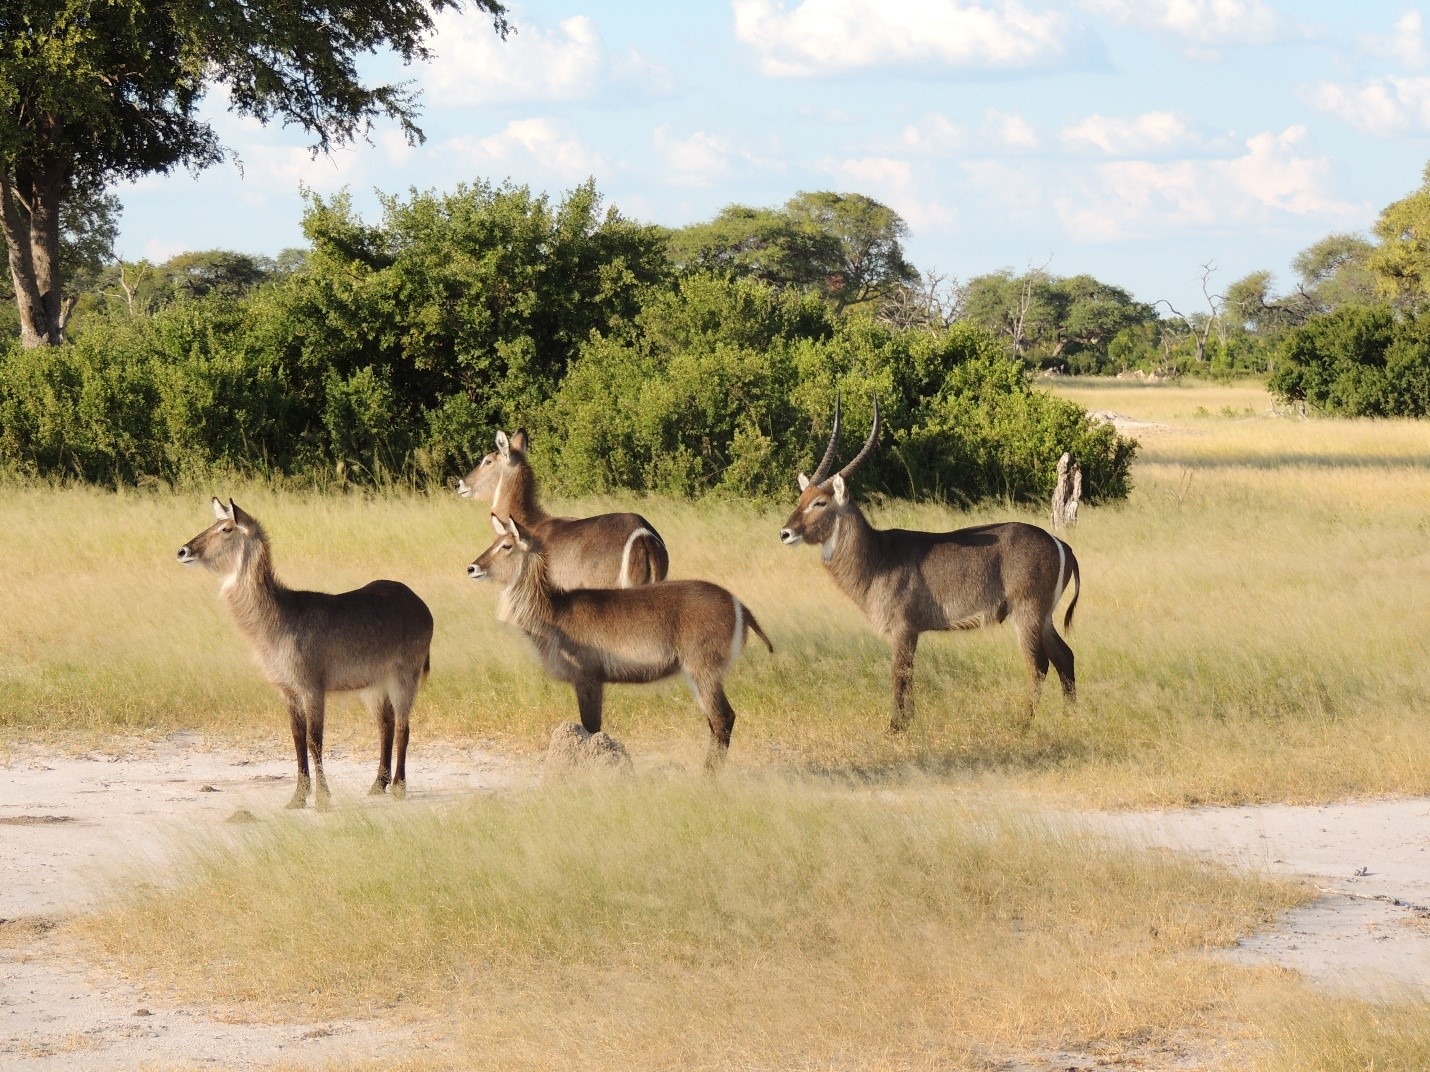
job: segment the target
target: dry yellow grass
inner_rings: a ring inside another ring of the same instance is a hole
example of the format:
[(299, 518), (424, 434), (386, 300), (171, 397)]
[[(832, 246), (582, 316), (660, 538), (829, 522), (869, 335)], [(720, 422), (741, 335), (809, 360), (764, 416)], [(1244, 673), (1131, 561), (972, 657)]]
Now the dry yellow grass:
[(316, 1015), (359, 1012), (429, 1017), (453, 1049), (453, 1067), (572, 1069), (913, 1068), (982, 1067), (987, 1057), (1059, 1047), (1114, 1047), (1201, 1029), (1222, 1018), (1250, 975), (1199, 955), (1233, 941), (1306, 896), (1302, 891), (1167, 856), (1139, 853), (938, 792), (888, 794), (748, 778), (711, 782), (680, 778), (535, 791), (438, 810), (408, 809), (398, 818), (351, 811), (315, 824), (285, 819), (194, 855), (174, 888), (148, 888), (87, 928), (106, 956), (187, 996)]
[[(1422, 623), (1430, 577), (1430, 426), (1408, 422), (1311, 421), (1266, 417), (1270, 398), (1252, 387), (1138, 387), (1076, 383), (1057, 388), (1092, 407), (1178, 426), (1145, 432), (1133, 497), (1124, 505), (1086, 510), (1073, 542), (1083, 566), (1084, 594), (1071, 640), (1077, 653), (1082, 707), (1065, 716), (1051, 687), (1030, 732), (1018, 729), (1024, 671), (1007, 628), (926, 638), (919, 652), (916, 723), (905, 737), (888, 738), (889, 651), (824, 575), (815, 549), (784, 549), (775, 537), (787, 505), (639, 503), (672, 547), (673, 573), (722, 581), (750, 604), (777, 644), (775, 657), (751, 648), (728, 680), (739, 718), (731, 757), (737, 765), (827, 770), (879, 778), (914, 768), (962, 780), (994, 778), (1102, 804), (1325, 799), (1349, 795), (1430, 792), (1430, 737), (1420, 732), (1430, 681)], [(206, 494), (0, 488), (0, 531), (6, 532), (7, 614), (0, 618), (0, 719), (6, 734), (156, 732), (185, 728), (262, 737), (281, 755), (288, 749), (281, 705), (258, 677), (214, 593), (213, 579), (176, 566), (173, 550), (207, 522)], [(430, 602), (437, 620), (432, 679), (417, 705), (415, 743), (443, 735), (516, 748), (539, 748), (555, 724), (574, 716), (570, 689), (543, 680), (521, 640), (494, 620), (495, 591), (465, 579), (463, 567), (488, 540), (483, 511), (450, 495), (316, 496), (255, 487), (223, 488), (265, 521), (274, 538), (280, 575), (290, 584), (337, 590), (383, 575), (406, 581)], [(609, 728), (646, 756), (698, 763), (707, 731), (679, 685), (609, 691)], [(870, 510), (878, 523), (935, 528), (1037, 514), (991, 506), (969, 513), (892, 502)], [(329, 722), (335, 734), (367, 741), (372, 734), (356, 705), (339, 704)], [(589, 512), (614, 503), (587, 501), (562, 505)]]

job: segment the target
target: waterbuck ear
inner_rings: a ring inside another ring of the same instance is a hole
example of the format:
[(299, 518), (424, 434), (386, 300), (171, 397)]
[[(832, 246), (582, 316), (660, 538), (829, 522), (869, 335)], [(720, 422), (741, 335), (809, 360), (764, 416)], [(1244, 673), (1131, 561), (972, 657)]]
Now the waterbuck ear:
[(503, 458), (508, 458), (510, 453), (511, 445), (506, 433), (499, 429), (495, 437), (495, 441), (498, 451)]
[(502, 522), (494, 512), (489, 515), (491, 525), (496, 535), (503, 536), (508, 533)]
[(216, 496), (211, 498), (211, 504), (216, 520), (232, 520), (232, 512)]
[(246, 532), (252, 532), (254, 525), (253, 518), (240, 508), (230, 498), (229, 503), (229, 516), (238, 526)]
[(810, 484), (810, 479), (804, 472), (799, 473), (797, 478), (799, 487), (801, 492), (806, 491)]
[(528, 432), (524, 429), (518, 429), (512, 436), (510, 440), (510, 448), (522, 453), (527, 453), (529, 442), (529, 437)]
[(835, 500), (838, 505), (843, 505), (847, 502), (848, 496), (848, 490), (842, 475), (836, 474), (832, 479), (831, 483), (834, 494)]
[(516, 538), (519, 548), (524, 551), (529, 551), (532, 547), (532, 538), (530, 533), (513, 517), (509, 519), (511, 534)]
[(518, 524), (513, 517), (508, 517), (502, 530), (502, 535), (509, 535), (514, 538), (519, 540), (521, 537), (520, 529)]

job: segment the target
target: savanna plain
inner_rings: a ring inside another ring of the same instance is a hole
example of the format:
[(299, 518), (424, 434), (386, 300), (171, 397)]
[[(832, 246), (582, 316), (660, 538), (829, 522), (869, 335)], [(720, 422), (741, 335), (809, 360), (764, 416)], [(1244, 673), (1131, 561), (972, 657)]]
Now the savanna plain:
[[(521, 639), (495, 620), (496, 591), (466, 579), (464, 567), (490, 541), (485, 510), (449, 494), (313, 492), (259, 484), (115, 491), (16, 484), (0, 487), (5, 610), (0, 616), (0, 749), (14, 757), (192, 741), (291, 757), (286, 717), (247, 656), (208, 579), (174, 564), (176, 547), (208, 524), (208, 494), (230, 495), (267, 526), (284, 583), (336, 592), (384, 575), (412, 585), (436, 616), (431, 678), (417, 702), (406, 804), (365, 808), (357, 784), (333, 787), (340, 807), (323, 817), (284, 815), (285, 784), (252, 824), (181, 830), (161, 872), (135, 868), (107, 880), (97, 907), (61, 924), (80, 957), (158, 989), (161, 1001), (258, 1021), (354, 1016), (420, 1033), (427, 1043), (383, 1068), (724, 1069), (1081, 1067), (1353, 1070), (1430, 1068), (1430, 1006), (1405, 995), (1378, 1001), (1326, 996), (1288, 972), (1212, 956), (1314, 896), (1309, 886), (1119, 843), (1059, 819), (1066, 811), (1430, 795), (1426, 619), (1430, 566), (1430, 427), (1412, 422), (1318, 420), (1277, 413), (1260, 386), (1067, 381), (1049, 388), (1117, 419), (1142, 443), (1128, 502), (1084, 510), (1073, 535), (1084, 587), (1073, 630), (1081, 702), (1067, 712), (1050, 686), (1030, 727), (1023, 724), (1024, 671), (1009, 628), (925, 637), (918, 653), (915, 720), (906, 734), (889, 735), (889, 651), (823, 574), (816, 548), (783, 548), (777, 536), (789, 503), (637, 503), (671, 548), (672, 577), (706, 577), (730, 587), (759, 617), (777, 652), (750, 645), (726, 681), (738, 718), (727, 768), (717, 779), (699, 774), (707, 730), (682, 685), (608, 690), (605, 728), (634, 754), (634, 776), (593, 784), (535, 784), (461, 798), (423, 799), (423, 750), (443, 742), (478, 748), (534, 772), (551, 729), (575, 715), (570, 689), (544, 680)], [(937, 529), (1040, 514), (1000, 505), (968, 511), (891, 501), (865, 504), (875, 525)], [(328, 740), (365, 759), (375, 734), (356, 703), (330, 702)], [(570, 514), (616, 508), (616, 500), (550, 503)]]

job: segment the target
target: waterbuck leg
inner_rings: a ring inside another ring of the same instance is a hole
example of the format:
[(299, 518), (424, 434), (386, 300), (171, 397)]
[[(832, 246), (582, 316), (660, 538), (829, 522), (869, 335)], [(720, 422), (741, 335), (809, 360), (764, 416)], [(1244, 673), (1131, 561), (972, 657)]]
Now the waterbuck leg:
[(584, 681), (574, 683), (581, 722), (586, 731), (593, 734), (601, 731), (603, 708), (603, 686), (602, 682)]
[(297, 768), (297, 779), (294, 795), (286, 806), (290, 809), (298, 809), (306, 806), (308, 795), (311, 787), (307, 747), (307, 723), (303, 705), (299, 696), (295, 693), (285, 691), (283, 695), (289, 710), (291, 729), (296, 752)]
[(323, 746), (325, 703), (325, 694), (320, 690), (316, 690), (309, 698), (307, 705), (307, 743), (313, 766), (314, 794), (314, 801), (317, 808), (325, 810), (331, 807), (331, 795), (326, 780), (323, 768)]
[(914, 711), (913, 690), (914, 663), (918, 639), (916, 631), (896, 635), (892, 640), (893, 652), (892, 666), (894, 707), (890, 728), (890, 733), (899, 733), (906, 729), (912, 719)]
[(1042, 630), (1038, 625), (1015, 620), (1015, 628), (1020, 648), (1024, 656), (1029, 677), (1028, 700), (1023, 726), (1025, 730), (1031, 726), (1049, 665), (1049, 656), (1044, 643)]
[(1074, 654), (1063, 638), (1058, 634), (1050, 618), (1043, 626), (1043, 644), (1061, 681), (1065, 708), (1076, 704), (1076, 689), (1074, 663)]
[(392, 781), (392, 763), (395, 727), (395, 715), (391, 699), (384, 693), (374, 707), (379, 732), (380, 744), (379, 763), (376, 779), (369, 791), (370, 795), (382, 795)]
[(390, 710), (395, 712), (395, 730), (393, 779), (391, 787), (392, 795), (398, 799), (404, 799), (407, 791), (405, 764), (409, 740), (410, 718), (420, 680), (420, 671), (401, 683), (401, 690), (394, 700)]
[(728, 750), (736, 714), (728, 701), (721, 682), (717, 680), (708, 685), (697, 689), (699, 701), (707, 716), (711, 733), (711, 739), (705, 762), (707, 772), (715, 772), (723, 766)]

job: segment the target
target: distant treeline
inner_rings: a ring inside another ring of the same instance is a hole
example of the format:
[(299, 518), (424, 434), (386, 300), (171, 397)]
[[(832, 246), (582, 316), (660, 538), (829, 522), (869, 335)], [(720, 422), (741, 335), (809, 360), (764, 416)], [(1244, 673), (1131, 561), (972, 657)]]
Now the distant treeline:
[(0, 349), (0, 467), (13, 473), (111, 483), (196, 478), (226, 470), (318, 482), (445, 482), (489, 448), (495, 428), (524, 425), (534, 431), (538, 463), (555, 488), (572, 493), (630, 489), (685, 495), (784, 493), (823, 449), (837, 391), (844, 397), (847, 453), (863, 440), (876, 394), (884, 417), (884, 447), (860, 475), (866, 490), (955, 501), (1040, 499), (1049, 493), (1063, 450), (1080, 458), (1090, 501), (1125, 497), (1133, 445), (1071, 403), (1029, 388), (1024, 360), (977, 324), (887, 313), (917, 282), (899, 247), (903, 223), (883, 205), (855, 196), (812, 194), (749, 221), (766, 242), (720, 239), (697, 227), (673, 233), (607, 211), (590, 183), (555, 201), (519, 187), (479, 185), (387, 201), (379, 223), (360, 220), (344, 196), (310, 199), (303, 223), (308, 246), (272, 261), (228, 252), (186, 254), (163, 265), (109, 264), (81, 291), (62, 346)]

